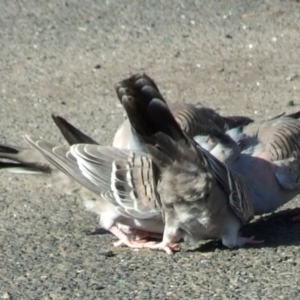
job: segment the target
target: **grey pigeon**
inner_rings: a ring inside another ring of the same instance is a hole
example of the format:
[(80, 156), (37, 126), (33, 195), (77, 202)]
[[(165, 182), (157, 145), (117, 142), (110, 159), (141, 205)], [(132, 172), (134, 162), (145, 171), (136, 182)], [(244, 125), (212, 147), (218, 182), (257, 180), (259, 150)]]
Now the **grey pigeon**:
[[(207, 135), (210, 132), (217, 132), (224, 133), (228, 130), (247, 125), (253, 122), (253, 120), (247, 117), (241, 116), (233, 116), (225, 117), (220, 115), (212, 109), (205, 107), (199, 104), (185, 104), (171, 103), (169, 107), (180, 127), (186, 134), (193, 138), (199, 143), (201, 143), (202, 137)], [(143, 147), (134, 138), (129, 120), (127, 118), (118, 129), (114, 137), (112, 145), (115, 147), (119, 148), (135, 150), (139, 150)]]
[[(249, 187), (254, 208), (254, 213), (257, 215), (272, 212), (299, 194), (300, 190), (300, 166), (299, 162), (300, 152), (300, 120), (297, 119), (299, 112), (288, 116), (283, 115), (279, 115), (263, 122), (250, 124), (244, 130), (234, 129), (227, 132), (232, 138), (231, 143), (224, 144), (222, 140), (218, 140), (211, 152), (215, 156), (222, 161), (224, 161), (223, 152), (232, 153), (226, 157), (226, 162), (230, 168), (243, 176), (245, 181)], [(239, 144), (240, 150), (236, 147), (235, 140)]]
[[(22, 148), (15, 146), (0, 144), (0, 169), (7, 169), (12, 172), (16, 173), (35, 174), (39, 174), (44, 173), (48, 174), (52, 172), (52, 169), (47, 160), (37, 151), (31, 148)], [(65, 119), (63, 117), (53, 114), (52, 113), (52, 118), (69, 145), (81, 143), (98, 144), (97, 142), (77, 128)]]
[[(247, 125), (254, 120), (247, 117), (240, 116), (224, 117), (217, 114), (214, 110), (197, 105), (183, 104), (172, 104), (173, 110), (177, 116), (176, 119), (182, 130), (183, 130), (201, 144), (209, 151), (214, 147), (207, 140), (207, 134), (222, 135), (222, 132), (231, 128), (237, 128), (240, 126)], [(7, 169), (12, 172), (17, 173), (35, 174), (46, 173), (51, 173), (51, 167), (43, 157), (38, 152), (33, 149), (28, 149), (10, 145), (0, 144), (0, 169)], [(55, 123), (66, 140), (71, 145), (80, 143), (97, 144), (99, 143), (73, 125), (64, 118), (56, 114), (52, 114), (52, 118)], [(140, 150), (141, 148), (132, 135), (129, 120), (126, 120), (119, 128), (116, 133), (113, 140), (113, 146), (119, 148), (135, 150)]]
[[(121, 242), (131, 247), (158, 249), (171, 253), (176, 247), (179, 240), (196, 240), (220, 238), (225, 246), (232, 248), (254, 240), (239, 237), (238, 232), (241, 225), (246, 223), (251, 219), (253, 212), (248, 189), (238, 175), (230, 170), (197, 144), (182, 131), (172, 115), (152, 80), (146, 74), (137, 74), (117, 84), (116, 89), (119, 97), (127, 112), (136, 140), (144, 147), (142, 152), (83, 144), (74, 145), (69, 148), (56, 147), (45, 141), (35, 141), (27, 137), (27, 142), (36, 149), (58, 168), (97, 195), (101, 196), (86, 202), (86, 206), (100, 216), (100, 224), (119, 238)], [(132, 241), (123, 231), (118, 228), (118, 224), (127, 225), (131, 229), (144, 230), (155, 233), (163, 233), (163, 240), (159, 243)]]

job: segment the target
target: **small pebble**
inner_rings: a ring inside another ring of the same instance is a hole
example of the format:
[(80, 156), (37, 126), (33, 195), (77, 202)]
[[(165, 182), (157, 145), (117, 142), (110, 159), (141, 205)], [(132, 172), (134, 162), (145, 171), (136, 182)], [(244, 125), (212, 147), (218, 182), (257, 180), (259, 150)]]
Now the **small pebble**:
[(179, 50), (173, 55), (177, 58), (181, 55), (179, 54), (181, 54)]
[(90, 286), (92, 290), (103, 290), (105, 287), (96, 283), (95, 283)]
[(100, 251), (98, 254), (103, 256), (107, 258), (114, 257), (115, 255), (115, 253), (110, 250), (105, 250), (107, 251)]
[(286, 81), (292, 81), (298, 78), (299, 76), (299, 74), (293, 73), (294, 74), (290, 74), (290, 75), (286, 77)]
[(5, 292), (2, 296), (1, 298), (6, 300), (10, 300), (11, 298), (11, 294), (9, 292)]

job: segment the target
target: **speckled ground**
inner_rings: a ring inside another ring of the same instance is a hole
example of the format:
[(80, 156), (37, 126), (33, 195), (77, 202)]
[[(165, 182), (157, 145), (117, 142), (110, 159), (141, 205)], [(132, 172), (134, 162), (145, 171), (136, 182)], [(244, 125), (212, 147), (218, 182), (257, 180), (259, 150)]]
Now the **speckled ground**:
[[(0, 136), (1, 142), (23, 145), (22, 134), (29, 134), (57, 141), (62, 140), (50, 117), (51, 112), (59, 113), (104, 144), (110, 144), (113, 134), (125, 116), (112, 88), (115, 82), (132, 73), (143, 70), (156, 80), (167, 100), (171, 102), (199, 102), (216, 109), (223, 114), (243, 114), (259, 119), (282, 111), (291, 112), (299, 110), (300, 70), (300, 4), (296, 1), (264, 0), (190, 1), (87, 0), (53, 1), (7, 1), (0, 2)], [(196, 245), (184, 245), (182, 251), (171, 257), (163, 253), (145, 250), (135, 251), (125, 248), (112, 248), (114, 238), (108, 234), (90, 234), (97, 225), (96, 217), (84, 211), (81, 201), (76, 195), (67, 196), (51, 187), (51, 179), (45, 177), (19, 176), (1, 172), (0, 177), (0, 296), (4, 299), (300, 299), (300, 235), (300, 223), (291, 222), (291, 217), (298, 212), (290, 209), (300, 206), (300, 201), (294, 200), (274, 214), (257, 220), (243, 229), (245, 235), (253, 235), (266, 241), (262, 246), (229, 251), (212, 242)]]

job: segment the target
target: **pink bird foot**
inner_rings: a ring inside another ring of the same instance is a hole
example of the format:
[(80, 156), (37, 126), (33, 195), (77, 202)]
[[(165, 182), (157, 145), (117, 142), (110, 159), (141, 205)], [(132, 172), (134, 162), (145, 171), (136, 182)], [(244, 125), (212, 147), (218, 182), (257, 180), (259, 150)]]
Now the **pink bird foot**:
[(256, 236), (252, 236), (247, 238), (245, 237), (238, 237), (237, 244), (237, 246), (241, 247), (245, 245), (245, 244), (249, 244), (254, 245), (261, 244), (265, 242), (264, 240), (256, 240), (255, 237)]
[(180, 248), (179, 244), (175, 243), (173, 244), (162, 242), (157, 243), (153, 242), (148, 242), (143, 244), (143, 248), (147, 248), (153, 250), (158, 250), (165, 251), (168, 255), (172, 255), (174, 251), (178, 251)]
[(131, 239), (122, 231), (116, 226), (112, 226), (109, 230), (111, 233), (119, 239), (119, 241), (115, 242), (114, 245), (116, 247), (123, 245), (123, 244), (130, 248), (140, 249), (145, 248), (155, 250), (159, 250), (164, 251), (169, 255), (173, 254), (173, 251), (178, 251), (180, 247), (177, 243), (161, 242), (157, 243), (157, 242), (141, 240), (135, 240)]
[(141, 240), (137, 241), (130, 238), (122, 231), (117, 227), (116, 226), (112, 226), (109, 230), (111, 233), (119, 239), (119, 241), (115, 242), (113, 245), (116, 247), (118, 247), (124, 244), (125, 245), (130, 248), (136, 248), (140, 249), (143, 248), (143, 244), (144, 244), (148, 241), (144, 240)]
[(300, 214), (298, 215), (293, 217), (292, 220), (293, 221), (300, 221)]

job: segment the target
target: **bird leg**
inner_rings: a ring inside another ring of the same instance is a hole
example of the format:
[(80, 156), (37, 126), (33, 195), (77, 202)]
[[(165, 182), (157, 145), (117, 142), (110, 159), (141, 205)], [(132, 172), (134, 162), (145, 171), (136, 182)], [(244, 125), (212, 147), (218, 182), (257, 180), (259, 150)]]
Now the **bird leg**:
[(114, 245), (116, 247), (120, 246), (123, 244), (129, 247), (130, 248), (143, 248), (143, 243), (145, 243), (145, 241), (140, 241), (142, 240), (136, 241), (130, 238), (121, 230), (116, 226), (112, 226), (109, 230), (111, 233), (119, 239), (119, 241), (115, 242)]
[(300, 219), (300, 214), (298, 214), (298, 215), (293, 217), (292, 220), (293, 221), (299, 221)]
[(166, 223), (164, 230), (163, 238), (161, 242), (148, 242), (143, 244), (143, 247), (146, 248), (154, 250), (159, 250), (164, 251), (169, 255), (173, 254), (173, 251), (177, 251), (180, 248), (178, 243), (176, 242), (180, 240), (181, 236), (180, 237), (178, 226), (170, 226), (172, 225)]
[(120, 228), (120, 224), (118, 224), (118, 228), (124, 233), (127, 235), (133, 235), (137, 241), (138, 240), (141, 241), (141, 240), (146, 242), (153, 239), (158, 240), (162, 240), (163, 236), (163, 234), (162, 233), (152, 232), (140, 229), (128, 227), (126, 226), (127, 227), (121, 226)]
[(170, 255), (175, 251), (179, 249), (179, 245), (177, 243), (180, 239), (182, 237), (178, 226), (173, 224), (166, 224), (164, 229), (163, 238), (160, 242), (140, 240), (136, 240), (132, 239), (127, 235), (131, 233), (144, 234), (148, 237), (154, 234), (146, 231), (128, 227), (122, 227), (120, 228), (115, 225), (111, 226), (112, 227), (108, 230), (120, 240), (113, 244), (116, 246), (120, 246), (123, 244), (131, 248), (141, 249), (142, 248), (146, 248), (154, 250), (160, 250), (165, 252)]
[(240, 222), (236, 217), (232, 217), (230, 218), (229, 218), (225, 225), (222, 236), (221, 235), (222, 244), (226, 247), (230, 249), (243, 247), (246, 244), (260, 244), (264, 242), (263, 240), (260, 241), (255, 239), (254, 235), (248, 238), (246, 237), (240, 237), (239, 234)]
[(130, 248), (134, 248), (139, 249), (146, 248), (154, 250), (160, 250), (164, 251), (168, 254), (170, 255), (175, 251), (179, 249), (179, 245), (176, 243), (171, 243), (173, 242), (169, 239), (166, 240), (158, 243), (154, 242), (148, 242), (144, 240), (135, 240), (131, 239), (121, 230), (116, 226), (112, 226), (109, 230), (111, 233), (119, 239), (119, 241), (115, 242), (114, 245), (116, 247), (120, 246), (123, 244), (129, 247)]
[(264, 243), (264, 240), (257, 240), (256, 241), (255, 236), (247, 237), (249, 238), (245, 237), (239, 237), (238, 235), (237, 239), (236, 244), (238, 247), (241, 247), (245, 245), (246, 244), (251, 244), (253, 245), (260, 244)]
[(143, 244), (143, 248), (147, 248), (153, 250), (159, 250), (164, 251), (168, 254), (171, 255), (173, 254), (173, 251), (178, 251), (180, 247), (179, 244), (175, 243), (172, 243), (163, 241), (158, 243), (152, 242), (148, 242)]
[(136, 229), (131, 229), (131, 233), (135, 235), (137, 240), (148, 240), (150, 239), (161, 240), (163, 236), (162, 233), (150, 232), (144, 230)]

